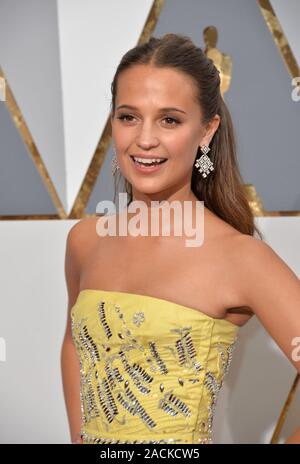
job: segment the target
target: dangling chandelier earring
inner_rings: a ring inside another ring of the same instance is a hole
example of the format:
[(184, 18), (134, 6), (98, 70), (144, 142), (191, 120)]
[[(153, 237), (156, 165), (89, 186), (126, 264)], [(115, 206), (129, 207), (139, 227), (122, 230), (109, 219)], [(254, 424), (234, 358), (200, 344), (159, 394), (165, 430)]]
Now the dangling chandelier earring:
[(120, 169), (117, 161), (116, 153), (114, 151), (114, 156), (112, 160), (111, 166), (112, 168), (112, 175), (114, 176), (116, 174), (117, 170), (119, 170)]
[[(210, 150), (210, 148), (206, 145), (202, 145), (204, 146), (200, 147), (202, 154), (202, 156), (195, 161), (195, 166), (201, 174), (203, 178), (207, 177), (207, 175), (211, 173), (210, 172), (214, 170), (214, 166), (207, 154)], [(198, 150), (197, 153), (198, 155)]]

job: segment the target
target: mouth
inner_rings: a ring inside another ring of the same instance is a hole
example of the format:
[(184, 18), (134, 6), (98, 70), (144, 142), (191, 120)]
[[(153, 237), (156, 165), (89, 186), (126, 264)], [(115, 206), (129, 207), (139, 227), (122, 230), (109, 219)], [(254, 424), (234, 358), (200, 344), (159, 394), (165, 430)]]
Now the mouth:
[(153, 171), (153, 168), (156, 168), (165, 163), (168, 160), (165, 158), (151, 158), (147, 159), (134, 156), (131, 155), (130, 157), (135, 165), (137, 167), (138, 167), (149, 170), (151, 168)]

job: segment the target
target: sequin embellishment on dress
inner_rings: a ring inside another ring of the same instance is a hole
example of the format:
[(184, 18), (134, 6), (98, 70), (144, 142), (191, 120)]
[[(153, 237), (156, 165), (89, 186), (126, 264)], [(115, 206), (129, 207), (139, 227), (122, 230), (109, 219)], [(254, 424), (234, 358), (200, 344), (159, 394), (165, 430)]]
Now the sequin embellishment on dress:
[[(179, 306), (172, 310), (172, 305), (164, 306), (162, 301), (148, 301), (146, 306), (140, 305), (140, 299), (118, 303), (104, 297), (100, 294), (83, 292), (71, 313), (73, 338), (80, 360), (80, 393), (82, 424), (81, 431), (85, 443), (212, 443), (212, 425), (218, 394), (230, 365), (236, 341), (237, 326), (208, 317), (202, 317), (202, 313), (179, 311)], [(159, 302), (163, 314), (159, 319), (155, 315)]]

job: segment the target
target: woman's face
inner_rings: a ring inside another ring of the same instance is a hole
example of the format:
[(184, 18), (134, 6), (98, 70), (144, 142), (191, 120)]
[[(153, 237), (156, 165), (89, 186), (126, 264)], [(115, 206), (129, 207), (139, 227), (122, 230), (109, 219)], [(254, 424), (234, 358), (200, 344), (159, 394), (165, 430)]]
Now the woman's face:
[[(115, 107), (115, 113), (111, 120), (112, 128), (112, 134), (118, 161), (122, 174), (132, 184), (133, 199), (144, 200), (169, 200), (195, 198), (191, 191), (191, 177), (198, 146), (204, 144), (208, 146), (219, 123), (218, 115), (209, 126), (204, 127), (201, 122), (202, 118), (200, 107), (196, 100), (196, 90), (190, 77), (172, 68), (158, 68), (148, 65), (136, 65), (120, 74), (118, 80)], [(166, 158), (165, 162), (154, 168), (138, 167), (133, 160), (133, 156), (140, 158)]]

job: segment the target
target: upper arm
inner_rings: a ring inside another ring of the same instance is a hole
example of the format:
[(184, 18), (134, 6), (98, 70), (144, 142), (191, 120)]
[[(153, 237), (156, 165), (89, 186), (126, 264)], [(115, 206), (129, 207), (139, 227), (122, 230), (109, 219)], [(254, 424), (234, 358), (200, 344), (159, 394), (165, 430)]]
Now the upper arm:
[(239, 250), (239, 258), (241, 263), (241, 283), (243, 290), (245, 300), (267, 331), (299, 372), (300, 372), (300, 358), (299, 353), (300, 349), (300, 280), (292, 270), (269, 245), (262, 241), (253, 237), (244, 237), (242, 246)]
[(83, 218), (74, 225), (72, 226), (67, 235), (65, 251), (65, 278), (67, 289), (68, 297), (67, 320), (65, 335), (66, 339), (72, 339), (71, 328), (71, 323), (70, 312), (76, 301), (80, 290), (80, 278), (84, 257), (88, 251), (87, 248), (91, 242), (91, 236), (89, 232), (93, 218)]
[(69, 231), (67, 237), (65, 251), (65, 278), (67, 290), (68, 297), (67, 318), (67, 323), (66, 327), (65, 338), (71, 339), (71, 324), (70, 313), (71, 309), (75, 303), (79, 292), (80, 280), (80, 263), (78, 253), (78, 233), (79, 223), (76, 223)]

